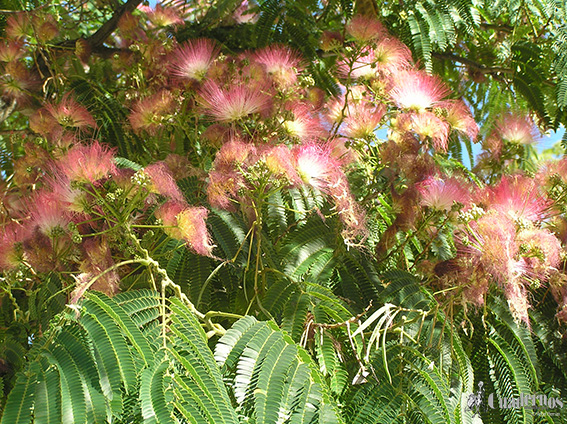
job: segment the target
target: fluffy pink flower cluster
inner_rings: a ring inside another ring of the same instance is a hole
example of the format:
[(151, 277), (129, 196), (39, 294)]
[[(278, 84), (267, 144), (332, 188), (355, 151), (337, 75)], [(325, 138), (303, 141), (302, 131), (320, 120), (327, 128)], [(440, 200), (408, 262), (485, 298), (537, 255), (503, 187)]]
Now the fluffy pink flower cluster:
[[(89, 144), (75, 144), (59, 157), (44, 164), (46, 171), (41, 180), (41, 188), (34, 190), (28, 198), (20, 198), (20, 204), (6, 194), (2, 200), (10, 214), (9, 220), (2, 225), (0, 233), (0, 270), (9, 270), (28, 265), (38, 272), (63, 271), (76, 264), (79, 275), (76, 296), (80, 296), (92, 278), (114, 265), (113, 257), (116, 241), (111, 242), (106, 234), (112, 234), (113, 219), (103, 219), (108, 214), (121, 214), (120, 208), (128, 208), (129, 203), (135, 196), (138, 200), (136, 213), (126, 217), (134, 224), (142, 219), (151, 219), (151, 210), (155, 204), (166, 203), (157, 209), (155, 216), (162, 219), (167, 234), (186, 241), (189, 248), (198, 254), (211, 256), (213, 247), (206, 227), (207, 209), (200, 207), (192, 207), (187, 204), (167, 165), (178, 163), (177, 159), (151, 164), (144, 169), (139, 183), (130, 170), (118, 170), (115, 164), (114, 151), (94, 140)], [(105, 273), (91, 288), (103, 291), (111, 295), (118, 291), (120, 277), (116, 271)]]
[(560, 261), (561, 243), (554, 233), (544, 226), (550, 215), (550, 201), (540, 190), (534, 180), (522, 175), (503, 177), (495, 186), (487, 186), (472, 195), (462, 184), (453, 179), (444, 180), (430, 179), (423, 182), (420, 188), (423, 204), (446, 211), (455, 200), (465, 205), (461, 215), (463, 222), (456, 233), (457, 257), (452, 262), (451, 271), (442, 273), (445, 284), (463, 286), (463, 300), (482, 306), (491, 282), (495, 282), (502, 288), (515, 318), (529, 324), (529, 299), (528, 290), (532, 285), (544, 282), (557, 271)]

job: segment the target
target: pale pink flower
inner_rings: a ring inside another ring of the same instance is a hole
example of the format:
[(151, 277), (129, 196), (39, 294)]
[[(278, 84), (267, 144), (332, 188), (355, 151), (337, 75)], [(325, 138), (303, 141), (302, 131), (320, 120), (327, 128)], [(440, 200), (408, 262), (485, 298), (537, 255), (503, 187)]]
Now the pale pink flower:
[(365, 47), (361, 52), (359, 56), (353, 61), (349, 58), (345, 57), (338, 64), (338, 73), (342, 78), (354, 80), (359, 79), (366, 80), (374, 78), (378, 76), (378, 69), (376, 66), (376, 58), (374, 49), (370, 47)]
[(68, 92), (58, 104), (49, 104), (45, 106), (45, 110), (49, 113), (58, 124), (65, 128), (76, 128), (81, 129), (87, 127), (95, 128), (96, 124), (93, 117), (87, 109), (72, 98)]
[(300, 62), (300, 57), (288, 47), (281, 45), (270, 45), (251, 54), (251, 60), (262, 65), (270, 76), (271, 75), (275, 82), (282, 87), (288, 87), (296, 83), (297, 79), (297, 74), (301, 71)]
[(442, 102), (439, 106), (444, 108), (447, 114), (445, 119), (453, 129), (467, 136), (472, 140), (475, 141), (478, 135), (479, 130), (478, 126), (473, 117), (468, 106), (461, 100), (447, 100)]
[(21, 244), (29, 235), (27, 228), (20, 225), (15, 222), (11, 222), (6, 225), (0, 227), (0, 270), (15, 269), (21, 262), (23, 254)]
[(479, 200), (486, 205), (487, 210), (494, 210), (514, 220), (526, 220), (534, 222), (539, 222), (549, 214), (550, 201), (542, 196), (540, 194), (534, 180), (521, 175), (515, 175), (511, 176), (504, 176), (496, 186), (492, 187), (487, 187), (480, 195)]
[(311, 144), (296, 146), (293, 148), (293, 152), (295, 160), (296, 169), (303, 182), (313, 187), (321, 190), (325, 190), (333, 179), (339, 169), (337, 161), (330, 155), (330, 150), (316, 144), (312, 143)]
[(158, 207), (155, 212), (155, 217), (163, 222), (164, 227), (163, 229), (166, 234), (171, 237), (179, 240), (183, 239), (183, 235), (178, 227), (177, 216), (188, 207), (187, 203), (185, 202), (174, 201), (170, 200)]
[(243, 0), (239, 7), (235, 10), (233, 14), (233, 18), (237, 24), (255, 23), (259, 19), (259, 15), (251, 8), (248, 0)]
[(222, 172), (217, 170), (213, 170), (209, 172), (209, 179), (207, 187), (207, 194), (208, 200), (211, 206), (217, 208), (232, 211), (236, 209), (233, 201), (235, 199), (239, 189), (244, 183), (242, 175), (232, 170)]
[(313, 113), (310, 107), (302, 103), (294, 104), (287, 107), (289, 110), (289, 115), (283, 120), (282, 125), (287, 133), (302, 140), (310, 140), (322, 136), (324, 132), (323, 128), (318, 118)]
[(253, 89), (243, 84), (238, 84), (232, 85), (226, 88), (222, 88), (216, 83), (212, 81), (207, 81), (199, 92), (200, 96), (199, 100), (207, 114), (220, 122), (231, 122), (239, 120), (252, 114), (259, 113), (263, 114), (267, 113), (271, 106), (271, 98), (268, 92), (257, 89)]
[(400, 108), (420, 111), (434, 106), (449, 94), (449, 90), (438, 76), (429, 75), (423, 71), (408, 70), (404, 70), (396, 73), (393, 77), (393, 84), (388, 93), (396, 105)]
[(211, 256), (214, 246), (211, 242), (211, 239), (206, 226), (206, 219), (208, 215), (208, 210), (203, 207), (189, 207), (177, 215), (178, 226), (183, 238), (187, 243), (189, 248), (193, 250), (195, 253), (206, 256)]
[(153, 25), (157, 27), (174, 26), (183, 25), (184, 21), (180, 15), (179, 11), (174, 7), (164, 7), (159, 4), (157, 4), (154, 9), (146, 10), (147, 15), (149, 20)]
[(89, 145), (77, 145), (71, 148), (64, 157), (56, 163), (56, 167), (68, 180), (94, 184), (96, 182), (118, 172), (114, 160), (114, 151), (97, 141)]
[(396, 38), (386, 38), (378, 43), (373, 50), (374, 62), (376, 67), (386, 75), (391, 75), (410, 67), (412, 62), (412, 56), (411, 52), (407, 46)]
[(533, 121), (529, 116), (525, 115), (505, 114), (498, 122), (496, 128), (496, 135), (497, 135), (504, 140), (514, 144), (530, 144), (534, 143), (538, 140), (540, 135), (538, 130)]
[(356, 15), (350, 20), (346, 26), (346, 30), (349, 35), (357, 41), (364, 43), (371, 42), (389, 35), (386, 29), (376, 18), (364, 15)]
[(169, 114), (173, 111), (174, 103), (172, 94), (168, 90), (163, 90), (157, 93), (137, 102), (132, 108), (132, 112), (129, 116), (129, 120), (132, 127), (136, 132), (142, 129), (146, 130), (149, 134), (154, 135)]
[(0, 42), (0, 61), (5, 62), (11, 62), (16, 61), (23, 57), (25, 52), (23, 49), (23, 43), (19, 41), (9, 40), (5, 40), (2, 42)]
[(40, 191), (30, 200), (29, 207), (31, 220), (30, 222), (31, 228), (38, 228), (40, 232), (49, 237), (55, 236), (54, 231), (66, 231), (70, 218), (67, 210), (60, 200), (52, 193), (44, 191)]
[(560, 242), (555, 235), (546, 229), (536, 228), (529, 228), (518, 231), (517, 239), (526, 261), (534, 277), (540, 279), (546, 279), (550, 271), (555, 269), (559, 266), (561, 258), (560, 256), (562, 248)]
[(386, 108), (382, 105), (375, 106), (365, 102), (360, 102), (362, 103), (355, 104), (348, 108), (348, 112), (344, 122), (345, 126), (342, 132), (345, 136), (352, 138), (366, 138), (373, 135), (376, 129), (380, 124), (386, 112)]
[(176, 49), (171, 55), (171, 60), (169, 68), (172, 75), (179, 78), (191, 80), (200, 81), (206, 76), (211, 65), (218, 56), (220, 49), (213, 40), (203, 38), (191, 40)]
[(417, 189), (421, 196), (420, 204), (438, 210), (447, 212), (451, 210), (456, 202), (466, 206), (470, 201), (471, 196), (469, 191), (463, 183), (455, 178), (443, 178), (432, 176), (417, 184)]
[(206, 226), (206, 220), (208, 213), (207, 208), (189, 206), (184, 202), (172, 200), (165, 203), (157, 209), (155, 214), (156, 218), (161, 219), (164, 225), (164, 232), (171, 237), (177, 239), (186, 241), (189, 248), (201, 255), (210, 256), (214, 247), (211, 243), (211, 239)]
[(276, 176), (284, 175), (292, 184), (297, 185), (301, 182), (301, 180), (294, 165), (294, 161), (293, 154), (287, 146), (283, 145), (278, 145), (273, 147), (266, 153), (264, 158), (267, 168)]
[(412, 122), (411, 126), (413, 131), (419, 135), (422, 140), (430, 139), (433, 146), (436, 151), (446, 152), (448, 148), (449, 128), (449, 124), (431, 112), (425, 111), (417, 113), (412, 113), (411, 116)]
[(156, 162), (156, 163), (149, 165), (144, 168), (144, 173), (150, 177), (151, 184), (150, 191), (161, 195), (175, 201), (180, 202), (184, 202), (184, 197), (166, 165), (162, 162)]

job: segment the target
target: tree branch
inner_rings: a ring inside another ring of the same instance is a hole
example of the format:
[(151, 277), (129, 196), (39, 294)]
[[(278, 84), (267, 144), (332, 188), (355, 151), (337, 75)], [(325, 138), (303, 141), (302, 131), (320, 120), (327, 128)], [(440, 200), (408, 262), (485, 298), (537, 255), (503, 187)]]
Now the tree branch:
[(439, 59), (444, 59), (463, 64), (471, 68), (477, 72), (484, 74), (494, 75), (499, 74), (507, 74), (512, 75), (515, 73), (513, 69), (502, 67), (488, 67), (472, 60), (457, 55), (452, 53), (444, 53), (432, 52), (432, 56), (433, 56)]
[(115, 11), (112, 17), (106, 22), (93, 34), (86, 39), (90, 47), (94, 50), (102, 46), (104, 42), (115, 30), (121, 17), (126, 13), (131, 12), (136, 9), (138, 5), (143, 1), (141, 0), (129, 0), (117, 9)]

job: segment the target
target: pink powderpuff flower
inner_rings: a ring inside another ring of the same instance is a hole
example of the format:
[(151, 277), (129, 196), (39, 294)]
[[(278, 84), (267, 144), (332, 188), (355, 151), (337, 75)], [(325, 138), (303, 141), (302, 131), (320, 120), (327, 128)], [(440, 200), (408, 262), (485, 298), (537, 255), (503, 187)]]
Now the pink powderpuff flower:
[(340, 218), (346, 229), (342, 232), (343, 237), (348, 244), (352, 238), (367, 235), (366, 220), (364, 212), (356, 202), (351, 193), (346, 177), (342, 171), (337, 171), (331, 183), (329, 184), (328, 191), (335, 204), (335, 208)]
[(86, 192), (78, 188), (73, 187), (71, 181), (64, 175), (60, 172), (56, 171), (53, 177), (47, 179), (47, 185), (52, 191), (54, 198), (58, 199), (67, 210), (72, 213), (85, 213), (85, 211), (89, 205)]
[(222, 167), (234, 168), (238, 165), (244, 164), (250, 156), (255, 155), (256, 151), (255, 146), (252, 144), (244, 142), (237, 138), (233, 138), (223, 145), (217, 154), (214, 163), (215, 169)]
[(18, 60), (24, 56), (23, 43), (19, 41), (9, 40), (5, 40), (2, 42), (0, 42), (0, 61), (5, 62), (12, 62)]
[(441, 178), (434, 176), (430, 176), (423, 181), (417, 184), (417, 190), (421, 196), (420, 204), (437, 210), (450, 212), (456, 202), (466, 206), (469, 204), (471, 197), (469, 190), (463, 183), (455, 178)]
[(224, 171), (213, 170), (209, 172), (207, 191), (208, 200), (211, 206), (218, 209), (230, 211), (234, 211), (235, 209), (234, 201), (238, 193), (239, 189), (243, 186), (244, 182), (241, 174), (232, 170)]
[(159, 4), (157, 4), (154, 9), (146, 10), (147, 15), (150, 22), (156, 27), (176, 26), (184, 24), (184, 21), (180, 15), (179, 11), (174, 7), (164, 7)]
[(243, 0), (239, 7), (235, 10), (232, 17), (237, 24), (255, 23), (259, 19), (259, 15), (252, 10), (254, 9), (251, 8), (248, 0)]
[(342, 166), (346, 166), (352, 164), (358, 160), (358, 156), (357, 151), (348, 147), (345, 143), (349, 143), (350, 141), (344, 138), (340, 137), (336, 137), (328, 140), (326, 144), (331, 151), (331, 156)]
[(13, 221), (1, 227), (0, 228), (0, 270), (5, 270), (17, 268), (22, 261), (23, 257), (23, 252), (21, 244), (29, 235), (27, 228), (20, 225)]
[(357, 41), (364, 43), (368, 43), (384, 37), (388, 35), (387, 31), (380, 21), (373, 17), (359, 14), (353, 17), (346, 26), (347, 34)]
[(536, 228), (529, 228), (518, 231), (517, 239), (526, 262), (531, 272), (532, 276), (540, 280), (546, 279), (551, 271), (556, 269), (560, 264), (562, 247), (560, 242), (556, 236), (546, 229)]
[(362, 50), (360, 55), (352, 63), (352, 59), (344, 57), (338, 64), (338, 73), (341, 78), (354, 80), (358, 79), (367, 80), (374, 78), (378, 76), (378, 69), (376, 66), (376, 58), (374, 50), (370, 47), (367, 47)]
[(466, 232), (456, 239), (459, 250), (475, 260), (485, 270), (504, 288), (509, 284), (519, 280), (526, 272), (527, 268), (524, 259), (517, 259), (519, 251), (519, 245), (516, 239), (516, 224), (509, 217), (496, 213), (488, 213), (476, 221), (472, 222)]
[(38, 87), (39, 81), (35, 75), (20, 61), (12, 61), (5, 64), (3, 75), (0, 75), (0, 91), (4, 97), (15, 100), (21, 106), (28, 104), (30, 101), (32, 92)]
[(496, 126), (496, 135), (500, 137), (500, 138), (513, 144), (531, 144), (536, 142), (540, 137), (539, 131), (530, 117), (526, 115), (505, 114), (498, 122)]
[(412, 61), (412, 56), (411, 52), (407, 46), (396, 38), (386, 38), (378, 43), (374, 49), (374, 54), (375, 66), (384, 74), (388, 76), (396, 73), (402, 70), (410, 68)]
[(473, 117), (468, 106), (461, 100), (445, 100), (438, 105), (446, 110), (446, 115), (445, 119), (453, 129), (469, 137), (472, 141), (476, 141), (479, 130), (478, 126)]
[(29, 210), (29, 214), (31, 218), (30, 223), (32, 229), (38, 228), (41, 233), (48, 237), (55, 237), (60, 232), (65, 232), (70, 221), (69, 213), (60, 200), (52, 193), (44, 191), (40, 191), (30, 201), (28, 205)]
[(288, 134), (301, 140), (309, 140), (320, 137), (324, 134), (324, 130), (318, 118), (313, 114), (312, 110), (308, 105), (301, 103), (286, 106), (289, 111), (290, 115), (283, 120), (282, 125)]
[(299, 56), (287, 46), (279, 45), (270, 45), (251, 54), (251, 60), (262, 65), (266, 71), (275, 81), (277, 85), (284, 88), (289, 87), (296, 83), (297, 79), (297, 75), (301, 70)]
[(494, 210), (514, 220), (525, 220), (533, 222), (539, 222), (549, 214), (551, 202), (539, 194), (537, 185), (534, 180), (522, 175), (503, 176), (501, 180), (495, 187), (487, 187), (484, 191), (480, 193), (479, 200), (485, 205), (487, 210)]
[(449, 90), (438, 76), (429, 75), (423, 71), (409, 70), (404, 70), (397, 73), (393, 76), (392, 85), (389, 91), (390, 97), (399, 108), (420, 111), (436, 106), (443, 98), (449, 94)]
[(146, 130), (151, 135), (155, 135), (157, 130), (174, 108), (174, 102), (172, 94), (166, 90), (162, 90), (157, 93), (137, 102), (132, 108), (132, 111), (128, 118), (134, 131)]
[(374, 135), (375, 130), (379, 126), (386, 111), (385, 105), (374, 106), (366, 102), (361, 102), (349, 108), (347, 116), (344, 121), (345, 126), (342, 132), (346, 137), (355, 138), (366, 138)]
[(158, 207), (155, 213), (155, 217), (163, 222), (164, 227), (163, 229), (166, 234), (171, 237), (179, 240), (183, 239), (183, 235), (178, 227), (177, 216), (188, 207), (187, 203), (171, 200)]
[(114, 160), (114, 151), (97, 141), (89, 145), (77, 145), (71, 148), (64, 157), (61, 158), (56, 164), (57, 170), (69, 180), (77, 182), (94, 184), (98, 181), (106, 178), (117, 173), (117, 169)]
[(427, 139), (431, 140), (434, 150), (439, 151), (446, 152), (448, 148), (448, 141), (450, 128), (448, 123), (444, 121), (431, 112), (425, 111), (421, 111), (423, 112), (410, 114), (412, 122), (411, 124), (412, 130), (419, 135), (422, 141)]
[(290, 149), (284, 145), (278, 145), (271, 148), (265, 155), (265, 162), (268, 169), (276, 176), (282, 175), (290, 181), (292, 185), (298, 185), (301, 183), (301, 179), (298, 174), (293, 163), (293, 155)]
[(191, 40), (178, 47), (171, 55), (169, 67), (172, 76), (182, 79), (193, 80), (198, 82), (203, 80), (212, 64), (219, 55), (220, 49), (213, 40), (203, 38)]
[(518, 278), (513, 278), (508, 280), (504, 287), (504, 293), (508, 303), (512, 315), (517, 322), (522, 321), (529, 327), (530, 325), (528, 311), (530, 307), (527, 290), (522, 281)]
[(336, 160), (332, 157), (329, 149), (313, 143), (297, 146), (295, 146), (292, 151), (294, 156), (296, 170), (303, 182), (317, 189), (324, 191), (328, 188), (331, 181), (333, 181), (336, 174), (340, 169)]
[(66, 93), (57, 105), (53, 104), (49, 104), (45, 106), (45, 110), (49, 113), (58, 124), (65, 128), (71, 128), (82, 129), (87, 127), (96, 128), (96, 122), (88, 110), (71, 97), (70, 93)]
[(151, 184), (150, 189), (151, 192), (157, 193), (174, 201), (179, 202), (184, 202), (184, 197), (166, 165), (162, 162), (158, 162), (153, 164), (149, 165), (144, 168), (144, 173), (150, 177)]
[(199, 101), (203, 107), (206, 114), (220, 122), (232, 122), (237, 121), (255, 113), (266, 114), (271, 107), (271, 98), (267, 90), (253, 89), (243, 84), (238, 84), (232, 85), (226, 88), (222, 88), (216, 83), (212, 81), (206, 81), (199, 93), (200, 96)]
[(26, 37), (29, 33), (31, 29), (31, 21), (29, 12), (18, 12), (13, 14), (10, 14), (6, 21), (6, 25), (5, 32), (6, 36), (13, 39), (18, 39)]
[(206, 221), (208, 214), (208, 210), (203, 207), (189, 207), (177, 215), (178, 226), (183, 238), (187, 243), (189, 248), (199, 255), (208, 256), (212, 256), (212, 251), (215, 246), (211, 243), (211, 239), (206, 226)]

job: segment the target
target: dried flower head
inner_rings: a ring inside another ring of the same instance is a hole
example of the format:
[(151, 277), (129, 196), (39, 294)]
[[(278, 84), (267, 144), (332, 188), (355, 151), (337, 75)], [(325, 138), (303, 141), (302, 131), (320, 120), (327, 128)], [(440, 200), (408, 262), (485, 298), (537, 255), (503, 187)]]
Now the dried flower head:
[(97, 276), (99, 276), (91, 286), (83, 288), (99, 291), (111, 296), (117, 294), (119, 290), (119, 284), (120, 278), (116, 270), (106, 271), (115, 264), (112, 258), (110, 247), (106, 239), (98, 237), (88, 239), (82, 243), (83, 255), (84, 259), (80, 266), (80, 270), (92, 278), (85, 278), (85, 283), (89, 283)]
[(207, 73), (211, 65), (218, 56), (220, 49), (213, 40), (201, 38), (188, 41), (176, 49), (171, 55), (171, 60), (169, 66), (170, 71), (172, 75), (178, 78), (199, 81), (203, 80)]
[(14, 222), (10, 222), (9, 224), (0, 227), (0, 270), (4, 270), (17, 268), (22, 261), (23, 257), (23, 252), (21, 244), (27, 237), (29, 232), (26, 228)]
[(0, 61), (5, 62), (9, 62), (16, 61), (23, 57), (24, 53), (23, 47), (23, 43), (21, 41), (13, 40), (5, 40), (2, 42), (0, 42)]
[(396, 73), (393, 77), (393, 83), (389, 93), (390, 97), (399, 108), (421, 111), (434, 106), (439, 102), (449, 93), (448, 89), (439, 77), (428, 74), (422, 71), (408, 70), (404, 70)]
[(271, 98), (268, 91), (250, 87), (243, 84), (237, 84), (224, 88), (212, 81), (207, 81), (199, 92), (200, 96), (199, 100), (204, 109), (205, 113), (220, 122), (233, 122), (244, 118), (252, 114), (259, 113), (263, 114), (267, 113), (271, 106)]

